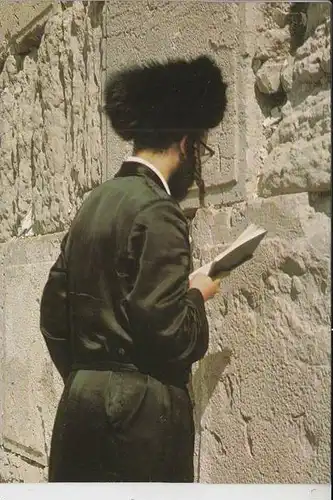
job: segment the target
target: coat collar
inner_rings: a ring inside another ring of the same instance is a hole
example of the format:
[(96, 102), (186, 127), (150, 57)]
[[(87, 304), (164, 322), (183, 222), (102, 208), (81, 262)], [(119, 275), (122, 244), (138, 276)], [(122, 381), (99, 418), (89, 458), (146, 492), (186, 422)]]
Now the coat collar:
[(170, 195), (170, 191), (166, 182), (162, 179), (160, 175), (145, 162), (137, 161), (132, 157), (125, 161), (124, 161), (120, 169), (115, 176), (115, 178), (120, 177), (136, 176), (147, 177), (149, 178), (165, 190)]

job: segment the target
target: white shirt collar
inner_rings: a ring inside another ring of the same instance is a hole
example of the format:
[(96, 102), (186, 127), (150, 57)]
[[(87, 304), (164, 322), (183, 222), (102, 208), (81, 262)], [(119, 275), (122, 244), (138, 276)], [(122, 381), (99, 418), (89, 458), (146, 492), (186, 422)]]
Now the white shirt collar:
[(162, 183), (167, 193), (171, 196), (170, 188), (169, 187), (166, 181), (159, 170), (150, 163), (147, 161), (137, 156), (129, 156), (125, 161), (129, 162), (133, 162), (140, 163), (144, 165), (150, 169), (158, 176)]

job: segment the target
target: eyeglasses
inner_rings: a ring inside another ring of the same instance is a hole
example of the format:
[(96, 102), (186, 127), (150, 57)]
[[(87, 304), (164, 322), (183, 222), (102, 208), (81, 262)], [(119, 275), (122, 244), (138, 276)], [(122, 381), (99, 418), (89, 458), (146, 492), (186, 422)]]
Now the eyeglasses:
[(205, 163), (207, 161), (215, 155), (215, 151), (202, 141), (201, 140), (199, 141), (200, 147), (199, 151), (201, 162), (201, 164)]

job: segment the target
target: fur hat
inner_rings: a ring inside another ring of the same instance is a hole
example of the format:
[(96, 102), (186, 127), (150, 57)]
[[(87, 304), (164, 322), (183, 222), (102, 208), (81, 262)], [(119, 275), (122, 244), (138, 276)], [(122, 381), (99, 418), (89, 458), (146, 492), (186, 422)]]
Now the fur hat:
[(105, 92), (105, 110), (116, 133), (126, 141), (135, 140), (142, 133), (170, 131), (188, 132), (211, 129), (219, 124), (223, 117), (226, 105), (226, 90), (227, 86), (223, 81), (220, 69), (212, 59), (205, 55), (189, 61), (178, 59), (169, 61), (165, 64), (154, 62), (141, 66), (135, 66), (117, 73), (108, 80)]

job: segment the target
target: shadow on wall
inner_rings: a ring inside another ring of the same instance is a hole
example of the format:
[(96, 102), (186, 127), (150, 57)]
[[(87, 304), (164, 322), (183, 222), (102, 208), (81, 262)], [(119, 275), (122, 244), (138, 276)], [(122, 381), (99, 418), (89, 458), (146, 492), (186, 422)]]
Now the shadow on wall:
[(199, 362), (199, 365), (192, 377), (191, 384), (191, 391), (194, 395), (195, 401), (195, 419), (197, 428), (201, 427), (200, 426), (201, 419), (207, 407), (217, 385), (221, 379), (223, 374), (231, 361), (232, 356), (232, 352), (229, 348), (216, 353), (208, 354)]
[(307, 14), (309, 3), (305, 2), (294, 3), (294, 4), (290, 6), (290, 11), (287, 22), (289, 26), (290, 36), (291, 41), (290, 46), (290, 51), (293, 56), (298, 47), (302, 46), (305, 40), (305, 37), (307, 25)]

